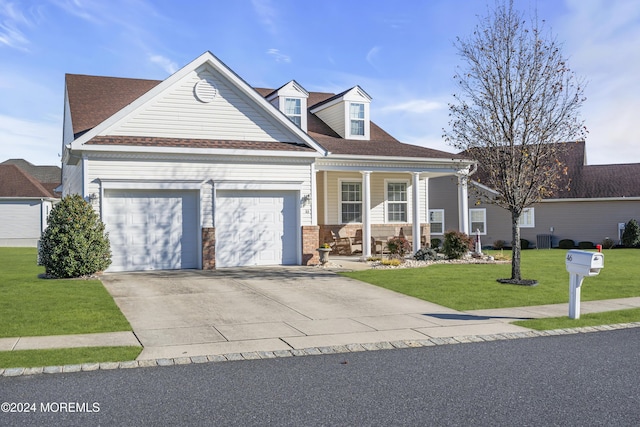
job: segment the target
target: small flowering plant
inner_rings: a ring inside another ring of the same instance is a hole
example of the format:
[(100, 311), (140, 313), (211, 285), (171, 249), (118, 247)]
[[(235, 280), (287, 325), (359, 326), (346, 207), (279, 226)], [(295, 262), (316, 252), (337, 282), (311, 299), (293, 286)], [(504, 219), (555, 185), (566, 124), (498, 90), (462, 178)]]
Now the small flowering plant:
[(398, 258), (402, 259), (411, 250), (411, 246), (409, 242), (405, 238), (401, 237), (395, 237), (387, 242), (387, 248), (391, 257)]

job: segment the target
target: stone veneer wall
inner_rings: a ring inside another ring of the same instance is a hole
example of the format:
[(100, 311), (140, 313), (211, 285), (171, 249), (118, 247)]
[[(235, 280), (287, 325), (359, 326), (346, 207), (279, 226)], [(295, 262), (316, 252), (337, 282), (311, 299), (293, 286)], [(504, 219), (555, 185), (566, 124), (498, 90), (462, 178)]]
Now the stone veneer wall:
[(215, 227), (202, 228), (202, 270), (215, 270)]
[[(371, 227), (372, 236), (378, 240), (386, 241), (388, 237), (398, 236), (402, 227), (405, 238), (412, 239), (412, 223), (395, 223), (393, 224), (372, 224)], [(319, 226), (319, 232), (320, 244), (326, 243), (333, 244), (331, 232), (332, 230), (337, 233), (342, 237), (355, 237), (357, 232), (362, 229), (362, 224), (329, 224)], [(421, 227), (422, 231), (421, 235), (426, 237), (426, 242), (430, 242), (430, 225), (422, 222)]]
[(318, 226), (302, 226), (302, 265), (315, 265), (319, 263), (319, 256), (316, 250), (320, 245), (319, 235), (320, 227)]

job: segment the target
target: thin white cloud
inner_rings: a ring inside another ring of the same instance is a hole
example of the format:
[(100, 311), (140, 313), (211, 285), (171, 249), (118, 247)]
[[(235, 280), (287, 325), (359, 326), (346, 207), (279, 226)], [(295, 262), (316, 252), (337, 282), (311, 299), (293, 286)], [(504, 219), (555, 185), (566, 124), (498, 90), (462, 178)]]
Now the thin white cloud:
[(82, 0), (53, 0), (54, 4), (66, 11), (68, 13), (92, 23), (99, 23), (101, 14), (100, 15), (94, 6), (98, 6), (94, 2)]
[(262, 23), (270, 33), (274, 35), (278, 34), (278, 28), (277, 21), (278, 15), (276, 9), (272, 4), (271, 0), (252, 0), (252, 3), (254, 10)]
[(268, 49), (266, 53), (272, 57), (276, 62), (281, 63), (291, 63), (291, 57), (287, 55), (282, 53), (277, 49), (275, 49), (271, 48), (273, 49)]
[(51, 121), (32, 121), (0, 114), (0, 140), (2, 143), (0, 146), (0, 161), (11, 158), (23, 158), (35, 164), (44, 165), (54, 165), (59, 164), (60, 160), (58, 155), (61, 151), (61, 120)]
[(382, 112), (404, 112), (408, 113), (421, 114), (443, 109), (447, 108), (447, 105), (440, 102), (428, 100), (412, 100), (395, 104), (391, 104), (383, 107), (379, 110)]
[(27, 50), (26, 47), (29, 43), (29, 41), (20, 27), (25, 26), (31, 26), (31, 22), (26, 18), (22, 10), (19, 9), (14, 3), (0, 0), (0, 45), (22, 50)]
[(176, 72), (179, 68), (177, 63), (161, 55), (149, 55), (149, 60), (153, 63), (158, 65), (164, 69), (168, 74), (172, 74)]
[(381, 46), (375, 46), (369, 50), (366, 56), (366, 61), (373, 67), (377, 69), (377, 67), (375, 63), (378, 55), (381, 50)]

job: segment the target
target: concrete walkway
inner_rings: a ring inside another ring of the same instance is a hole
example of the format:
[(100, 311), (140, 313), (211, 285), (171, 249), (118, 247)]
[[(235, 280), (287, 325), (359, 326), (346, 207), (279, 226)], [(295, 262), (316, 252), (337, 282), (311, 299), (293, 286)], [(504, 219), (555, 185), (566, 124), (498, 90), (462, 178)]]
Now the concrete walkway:
[[(307, 349), (395, 342), (407, 343), (450, 338), (526, 333), (531, 330), (510, 324), (514, 320), (568, 315), (568, 304), (461, 312), (343, 277), (323, 269), (304, 267), (274, 267), (219, 270), (214, 272), (194, 270), (107, 274), (101, 279), (133, 327), (134, 333), (124, 332), (62, 336), (7, 338), (0, 338), (0, 351), (98, 346), (144, 345), (139, 361), (235, 354), (275, 353)], [(640, 297), (613, 300), (582, 302), (582, 314), (640, 307)]]

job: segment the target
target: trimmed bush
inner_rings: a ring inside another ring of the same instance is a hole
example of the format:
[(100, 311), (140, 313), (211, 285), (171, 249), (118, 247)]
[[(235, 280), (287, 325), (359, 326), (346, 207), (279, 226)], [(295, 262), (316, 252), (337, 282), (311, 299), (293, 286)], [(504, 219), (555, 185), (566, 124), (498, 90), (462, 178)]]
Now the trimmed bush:
[(448, 259), (459, 259), (466, 255), (468, 251), (472, 250), (473, 241), (467, 234), (457, 231), (449, 231), (444, 234), (443, 252)]
[(528, 249), (529, 249), (530, 242), (526, 239), (520, 239), (521, 249), (525, 250)]
[(635, 219), (631, 219), (625, 226), (624, 231), (622, 235), (622, 243), (626, 248), (639, 247), (640, 245), (640, 227), (638, 223)]
[(614, 247), (615, 246), (615, 242), (611, 239), (610, 238), (606, 238), (601, 242), (603, 249), (610, 249)]
[(48, 226), (41, 238), (39, 253), (40, 264), (45, 267), (47, 274), (60, 278), (70, 278), (90, 275), (106, 269), (111, 263), (111, 256), (110, 245), (104, 225), (90, 204), (77, 194), (64, 197), (52, 210), (48, 219)]
[(595, 245), (591, 242), (587, 241), (582, 241), (578, 243), (578, 248), (581, 249), (585, 250), (586, 249), (595, 249)]
[(503, 240), (497, 240), (493, 242), (493, 248), (497, 250), (503, 249), (506, 245), (505, 241)]
[(414, 259), (420, 261), (427, 261), (436, 260), (437, 258), (437, 253), (434, 249), (428, 248), (420, 248), (422, 249), (418, 250), (414, 256)]
[(442, 240), (438, 238), (431, 238), (430, 242), (431, 246), (431, 248), (436, 249), (440, 247), (442, 243)]
[(575, 247), (575, 243), (573, 240), (569, 239), (563, 239), (559, 241), (558, 247), (561, 249), (574, 249)]

